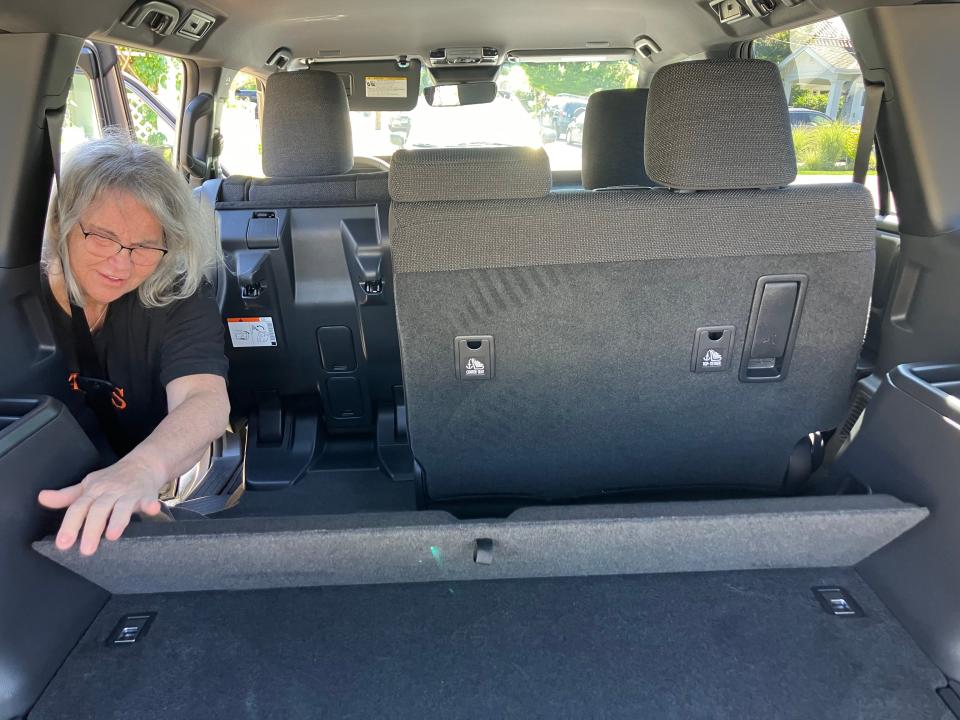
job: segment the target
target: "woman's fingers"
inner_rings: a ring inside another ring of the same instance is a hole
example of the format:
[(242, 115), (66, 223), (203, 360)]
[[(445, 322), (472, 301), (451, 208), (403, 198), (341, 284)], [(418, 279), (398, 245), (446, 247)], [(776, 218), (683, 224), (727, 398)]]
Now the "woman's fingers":
[(87, 495), (82, 495), (72, 503), (66, 512), (56, 539), (56, 544), (59, 549), (64, 550), (72, 547), (82, 527), (90, 505), (94, 502), (94, 497)]
[(58, 490), (42, 490), (37, 497), (41, 505), (51, 509), (62, 509), (68, 507), (74, 502), (83, 494), (84, 490), (81, 484), (77, 484)]
[(161, 503), (156, 497), (146, 496), (140, 500), (140, 511), (147, 515), (153, 516), (159, 514), (161, 511)]
[(80, 547), (80, 553), (84, 555), (91, 555), (96, 552), (110, 516), (119, 498), (111, 495), (101, 495), (89, 506), (84, 523)]
[(91, 555), (96, 552), (104, 534), (110, 540), (117, 540), (128, 526), (132, 514), (138, 511), (151, 515), (157, 515), (162, 509), (155, 490), (155, 479), (149, 476), (149, 468), (135, 462), (126, 463), (122, 460), (114, 465), (94, 472), (84, 478), (82, 483), (59, 490), (45, 490), (39, 494), (38, 499), (44, 506), (54, 509), (67, 508), (56, 541), (58, 549), (66, 550), (73, 546), (80, 536), (80, 552), (84, 555)]
[(132, 497), (124, 496), (119, 499), (114, 506), (110, 515), (110, 519), (107, 525), (105, 535), (107, 540), (114, 541), (118, 539), (129, 524), (133, 512), (137, 509), (138, 501)]

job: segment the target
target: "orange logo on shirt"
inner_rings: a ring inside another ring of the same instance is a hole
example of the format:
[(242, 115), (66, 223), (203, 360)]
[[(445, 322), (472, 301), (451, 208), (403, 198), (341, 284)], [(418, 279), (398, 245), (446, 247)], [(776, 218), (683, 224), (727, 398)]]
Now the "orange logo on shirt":
[[(125, 410), (128, 404), (125, 398), (125, 390), (121, 387), (113, 387), (111, 394), (111, 403), (116, 410)], [(81, 388), (79, 381), (80, 377), (78, 372), (72, 372), (68, 374), (67, 382), (73, 391), (83, 392), (85, 388)]]

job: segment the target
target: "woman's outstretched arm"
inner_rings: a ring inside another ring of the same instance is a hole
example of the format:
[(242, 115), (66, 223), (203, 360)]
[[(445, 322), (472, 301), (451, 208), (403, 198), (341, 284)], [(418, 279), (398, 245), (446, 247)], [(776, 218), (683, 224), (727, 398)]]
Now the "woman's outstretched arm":
[(97, 551), (102, 534), (109, 540), (119, 539), (135, 511), (153, 515), (160, 512), (159, 491), (166, 484), (192, 467), (215, 439), (222, 435), (228, 424), (230, 407), (224, 378), (211, 374), (197, 374), (176, 378), (166, 385), (168, 413), (151, 434), (117, 463), (89, 474), (78, 484), (58, 490), (42, 490), (38, 497), (40, 503), (49, 509), (68, 509), (56, 538), (57, 547), (64, 551), (73, 546), (82, 529), (80, 554), (91, 555)]

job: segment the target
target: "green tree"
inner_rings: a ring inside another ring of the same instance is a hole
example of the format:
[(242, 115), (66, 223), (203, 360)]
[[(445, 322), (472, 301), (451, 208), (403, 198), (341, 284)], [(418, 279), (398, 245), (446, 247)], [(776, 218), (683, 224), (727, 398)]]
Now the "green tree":
[(635, 65), (627, 61), (611, 62), (532, 63), (527, 63), (523, 65), (531, 90), (549, 95), (564, 93), (587, 96), (596, 91), (606, 89), (636, 87), (638, 71)]
[(753, 57), (759, 59), (766, 59), (778, 64), (784, 59), (791, 54), (792, 50), (790, 39), (790, 31), (782, 31), (753, 40)]
[(123, 69), (132, 74), (153, 92), (158, 92), (161, 87), (166, 87), (168, 67), (168, 58), (162, 55), (125, 47), (117, 47)]
[(237, 85), (236, 89), (257, 90), (256, 77), (241, 72), (238, 76), (239, 81)]

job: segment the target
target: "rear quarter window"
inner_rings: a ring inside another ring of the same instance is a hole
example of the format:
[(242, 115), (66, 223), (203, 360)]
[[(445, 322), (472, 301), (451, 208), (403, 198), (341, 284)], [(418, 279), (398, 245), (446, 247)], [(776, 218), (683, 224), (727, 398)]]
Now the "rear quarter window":
[[(863, 113), (865, 88), (862, 74), (852, 42), (842, 21), (838, 17), (809, 25), (768, 35), (753, 42), (753, 57), (770, 60), (778, 66), (790, 109), (792, 132), (798, 167), (797, 184), (812, 183), (847, 182), (851, 180)], [(879, 208), (879, 194), (875, 155), (872, 154), (866, 184)]]

